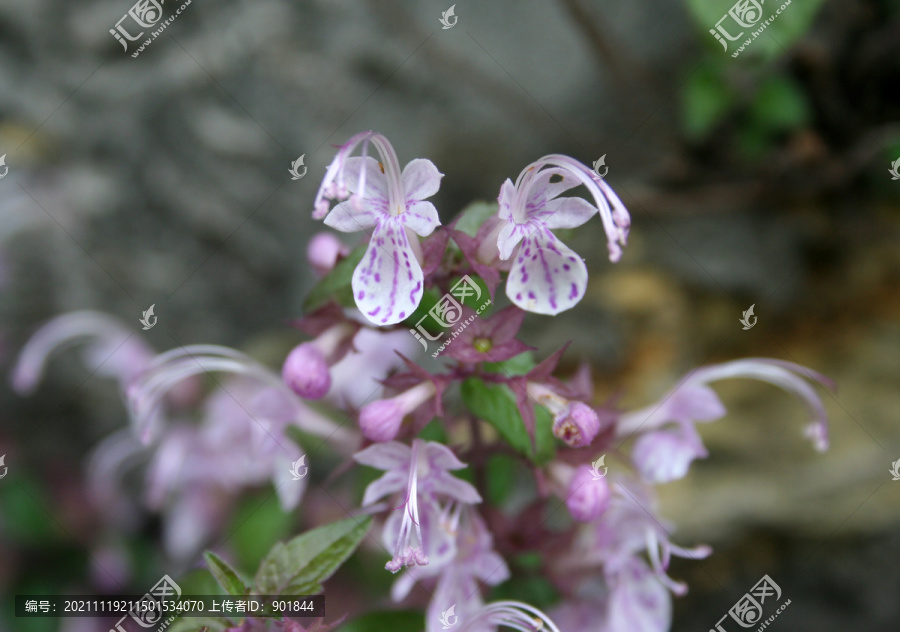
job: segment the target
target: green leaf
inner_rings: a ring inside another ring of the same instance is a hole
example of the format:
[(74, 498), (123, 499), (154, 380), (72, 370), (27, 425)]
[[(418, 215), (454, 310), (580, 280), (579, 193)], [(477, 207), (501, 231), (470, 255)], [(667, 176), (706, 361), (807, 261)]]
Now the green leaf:
[(262, 502), (259, 495), (253, 495), (242, 502), (232, 518), (229, 532), (234, 533), (233, 540), (236, 565), (240, 568), (253, 568), (269, 551), (276, 542), (287, 537), (292, 533), (296, 515), (282, 511), (277, 495), (271, 494)]
[(238, 574), (228, 563), (223, 560), (212, 551), (206, 551), (204, 555), (209, 569), (219, 585), (230, 595), (241, 596), (248, 594), (250, 589), (243, 581)]
[(376, 612), (367, 614), (357, 618), (341, 626), (336, 632), (382, 632), (387, 629), (393, 632), (421, 632), (425, 627), (424, 613), (420, 611), (390, 611), (388, 612)]
[(314, 529), (295, 538), (286, 543), (278, 543), (261, 563), (255, 579), (255, 589), (260, 594), (283, 595), (300, 595), (320, 593), (322, 589), (321, 583), (328, 579), (355, 550), (365, 535), (371, 521), (371, 516), (360, 520), (350, 518)]
[(756, 127), (764, 132), (777, 133), (791, 130), (807, 124), (810, 118), (810, 110), (805, 93), (797, 83), (783, 75), (769, 75), (763, 82), (758, 91), (751, 106), (751, 115)]
[(460, 217), (456, 225), (456, 229), (472, 237), (476, 236), (479, 227), (488, 219), (492, 216), (498, 213), (499, 206), (497, 202), (490, 202), (478, 201), (470, 204), (463, 209), (460, 213)]
[(367, 247), (363, 245), (356, 248), (330, 272), (314, 286), (304, 301), (303, 306), (306, 311), (311, 311), (325, 304), (329, 299), (334, 298), (340, 304), (344, 306), (354, 306), (351, 284), (353, 272), (365, 253)]
[(484, 363), (484, 369), (489, 372), (504, 374), (510, 376), (519, 376), (524, 375), (536, 366), (532, 351), (526, 351), (505, 361), (493, 363)]
[(734, 96), (730, 88), (725, 82), (722, 75), (712, 64), (708, 64), (706, 68), (701, 68), (690, 77), (681, 94), (682, 106), (682, 122), (686, 135), (692, 139), (699, 139), (704, 137), (721, 121), (731, 108), (734, 102)]
[(461, 392), (464, 403), (473, 414), (491, 424), (511, 446), (539, 465), (545, 464), (552, 459), (555, 453), (555, 445), (552, 430), (552, 416), (541, 406), (535, 406), (535, 439), (536, 449), (532, 449), (532, 444), (517, 407), (515, 396), (508, 386), (501, 384), (487, 384), (476, 378), (469, 378), (462, 384)]

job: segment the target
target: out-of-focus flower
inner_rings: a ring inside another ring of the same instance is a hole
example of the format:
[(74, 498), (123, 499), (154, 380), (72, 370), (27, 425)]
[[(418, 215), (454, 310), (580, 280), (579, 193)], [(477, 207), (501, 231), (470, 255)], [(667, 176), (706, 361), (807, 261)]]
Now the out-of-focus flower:
[[(384, 540), (388, 546), (393, 546), (393, 559), (386, 564), (386, 569), (396, 573), (402, 566), (427, 565), (430, 561), (425, 551), (429, 549), (429, 537), (447, 537), (441, 533), (438, 507), (441, 500), (450, 500), (465, 504), (480, 503), (481, 498), (477, 491), (468, 483), (452, 475), (450, 471), (466, 467), (449, 448), (438, 443), (414, 439), (411, 447), (395, 441), (373, 445), (353, 455), (357, 462), (383, 470), (387, 473), (366, 487), (362, 505), (367, 506), (387, 495), (404, 491), (404, 501), (393, 511), (402, 510), (402, 517), (395, 513), (385, 525)], [(428, 510), (420, 516), (420, 503)]]
[(289, 353), (283, 365), (282, 376), (285, 382), (296, 393), (306, 399), (320, 399), (326, 395), (331, 387), (330, 366), (340, 360), (349, 348), (351, 341), (359, 327), (348, 322), (339, 322), (321, 332), (314, 340), (300, 344)]
[(569, 486), (566, 501), (567, 508), (574, 519), (583, 522), (590, 522), (596, 520), (609, 506), (611, 494), (606, 478), (597, 479), (593, 474), (592, 468), (586, 465), (581, 465), (576, 469)]
[[(366, 253), (354, 271), (352, 282), (354, 298), (359, 309), (373, 324), (386, 325), (398, 323), (413, 313), (422, 298), (424, 276), (417, 254), (420, 250), (417, 239), (410, 235), (429, 236), (440, 223), (437, 211), (433, 205), (425, 200), (438, 192), (442, 175), (430, 160), (414, 159), (402, 171), (393, 148), (384, 136), (373, 132), (364, 132), (354, 136), (343, 145), (327, 170), (316, 197), (313, 218), (324, 218), (326, 225), (345, 233), (373, 229)], [(370, 142), (378, 152), (381, 160), (377, 161), (366, 154)], [(362, 157), (350, 157), (361, 143)], [(329, 200), (344, 200), (350, 197), (329, 210)]]
[(21, 394), (32, 393), (43, 376), (46, 362), (54, 352), (79, 343), (85, 344), (83, 359), (90, 372), (117, 379), (123, 389), (144, 370), (155, 355), (152, 349), (118, 320), (103, 313), (91, 311), (78, 311), (59, 316), (49, 321), (36, 331), (22, 350), (12, 376), (13, 387)]
[[(544, 157), (528, 165), (519, 175), (515, 184), (509, 179), (502, 185), (499, 197), (499, 218), (506, 222), (496, 238), (500, 259), (513, 259), (506, 285), (506, 294), (514, 304), (525, 310), (542, 314), (554, 315), (574, 307), (585, 294), (588, 274), (583, 260), (552, 233), (551, 229), (575, 228), (585, 223), (595, 214), (600, 214), (608, 239), (609, 259), (614, 262), (620, 259), (630, 225), (630, 218), (623, 204), (603, 179), (597, 179), (587, 166), (567, 156), (555, 154)], [(595, 205), (576, 197), (558, 197), (561, 193), (583, 184), (592, 195)]]
[[(824, 451), (828, 446), (827, 415), (821, 400), (816, 392), (803, 377), (832, 389), (835, 383), (828, 378), (801, 365), (772, 359), (751, 358), (699, 368), (691, 372), (673, 389), (651, 406), (622, 415), (616, 427), (616, 433), (624, 438), (638, 432), (645, 433), (636, 441), (632, 455), (637, 468), (647, 482), (662, 483), (682, 478), (695, 458), (703, 458), (708, 454), (695, 428), (695, 423), (714, 421), (725, 415), (727, 411), (709, 383), (730, 378), (752, 378), (778, 386), (802, 399), (813, 415), (813, 421), (808, 425), (805, 433), (813, 442), (817, 450)], [(674, 428), (660, 428), (674, 423)]]

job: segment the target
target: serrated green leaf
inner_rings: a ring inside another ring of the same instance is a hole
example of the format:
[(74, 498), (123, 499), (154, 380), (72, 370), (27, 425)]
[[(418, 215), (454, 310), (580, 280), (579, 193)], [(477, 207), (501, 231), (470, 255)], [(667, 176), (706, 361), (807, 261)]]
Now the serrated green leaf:
[(311, 530), (285, 543), (278, 543), (261, 563), (255, 579), (255, 590), (260, 594), (283, 595), (294, 595), (313, 594), (321, 591), (321, 583), (328, 579), (355, 550), (365, 535), (371, 521), (371, 516), (360, 520), (353, 518), (343, 520)]
[(552, 459), (555, 453), (555, 445), (552, 430), (552, 416), (541, 406), (535, 406), (535, 449), (532, 449), (532, 444), (517, 407), (515, 396), (508, 386), (501, 384), (487, 384), (477, 378), (469, 378), (462, 384), (461, 392), (464, 403), (473, 414), (491, 424), (511, 446), (539, 465), (544, 464)]
[(492, 216), (498, 213), (499, 206), (497, 202), (492, 202), (476, 201), (465, 207), (460, 213), (459, 219), (456, 224), (456, 229), (473, 237), (476, 235), (479, 228), (484, 222)]
[(231, 566), (212, 551), (205, 551), (204, 556), (211, 573), (221, 587), (230, 595), (241, 596), (249, 594), (249, 588)]
[(354, 306), (351, 284), (353, 272), (365, 253), (367, 247), (363, 245), (350, 252), (348, 256), (337, 264), (334, 269), (330, 272), (314, 286), (304, 301), (303, 306), (306, 311), (312, 311), (326, 303), (329, 299), (334, 298), (340, 305), (349, 306)]

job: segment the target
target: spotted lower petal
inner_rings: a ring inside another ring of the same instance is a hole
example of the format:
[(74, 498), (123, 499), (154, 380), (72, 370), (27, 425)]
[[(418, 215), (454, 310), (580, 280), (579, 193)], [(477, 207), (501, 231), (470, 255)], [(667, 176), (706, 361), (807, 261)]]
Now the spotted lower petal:
[(523, 239), (516, 252), (506, 285), (506, 292), (511, 301), (522, 309), (535, 313), (554, 315), (573, 307), (579, 302), (585, 293), (588, 274), (583, 260), (573, 251), (561, 242), (547, 228), (539, 228)]
[(405, 228), (399, 218), (381, 217), (378, 221), (364, 256), (354, 271), (352, 285), (356, 305), (369, 321), (377, 325), (397, 324), (414, 312), (422, 297), (423, 291), (423, 273), (409, 242)]

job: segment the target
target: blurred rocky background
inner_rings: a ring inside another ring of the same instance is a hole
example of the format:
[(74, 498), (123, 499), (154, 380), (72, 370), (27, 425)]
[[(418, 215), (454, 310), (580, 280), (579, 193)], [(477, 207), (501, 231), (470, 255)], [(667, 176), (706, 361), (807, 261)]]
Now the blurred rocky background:
[[(531, 316), (524, 337), (545, 353), (569, 339), (568, 364), (590, 359), (596, 371), (598, 404), (611, 396), (632, 407), (652, 402), (695, 365), (748, 356), (771, 356), (805, 364), (836, 379), (840, 389), (825, 401), (832, 419), (832, 450), (816, 455), (801, 436), (804, 412), (796, 402), (764, 385), (734, 382), (720, 388), (731, 415), (702, 429), (711, 454), (687, 479), (663, 489), (663, 512), (678, 526), (678, 543), (709, 542), (717, 552), (704, 562), (677, 561), (671, 574), (689, 581), (692, 593), (676, 602), (674, 631), (708, 629), (765, 573), (777, 581), (793, 602), (772, 629), (896, 631), (900, 582), (900, 482), (891, 482), (890, 463), (900, 458), (900, 185), (887, 171), (900, 154), (900, 4), (895, 0), (796, 0), (736, 59), (708, 33), (731, 6), (730, 0), (635, 0), (626, 4), (580, 0), (459, 0), (456, 27), (441, 29), (443, 4), (402, 0), (193, 0), (137, 58), (108, 32), (131, 6), (116, 0), (0, 0), (0, 150), (10, 171), (0, 181), (0, 360), (5, 373), (38, 323), (75, 308), (105, 310), (137, 328), (142, 311), (154, 303), (160, 326), (141, 334), (159, 350), (190, 343), (218, 343), (249, 349), (277, 347), (286, 320), (301, 314), (301, 300), (314, 281), (304, 257), (306, 241), (319, 229), (310, 218), (313, 196), (336, 145), (360, 130), (377, 129), (393, 141), (402, 162), (426, 155), (447, 175), (435, 201), (445, 223), (470, 201), (495, 199), (502, 181), (542, 154), (567, 153), (589, 164), (604, 155), (610, 182), (633, 214), (632, 240), (620, 265), (609, 265), (599, 222), (576, 232), (570, 244), (592, 267), (589, 293), (578, 309), (552, 320)], [(0, 484), (0, 592), (59, 591), (90, 571), (85, 548), (93, 528), (79, 488), (87, 451), (126, 418), (113, 385), (86, 376), (77, 359), (63, 356), (36, 395), (24, 400), (0, 386), (0, 446), (10, 473)], [(152, 579), (162, 567), (150, 537), (129, 549), (132, 563)], [(0, 625), (12, 630), (51, 630), (46, 620), (5, 620)], [(753, 303), (759, 324), (745, 332), (737, 319)], [(309, 174), (295, 182), (287, 169), (302, 154)], [(183, 4), (166, 0), (166, 17)]]

